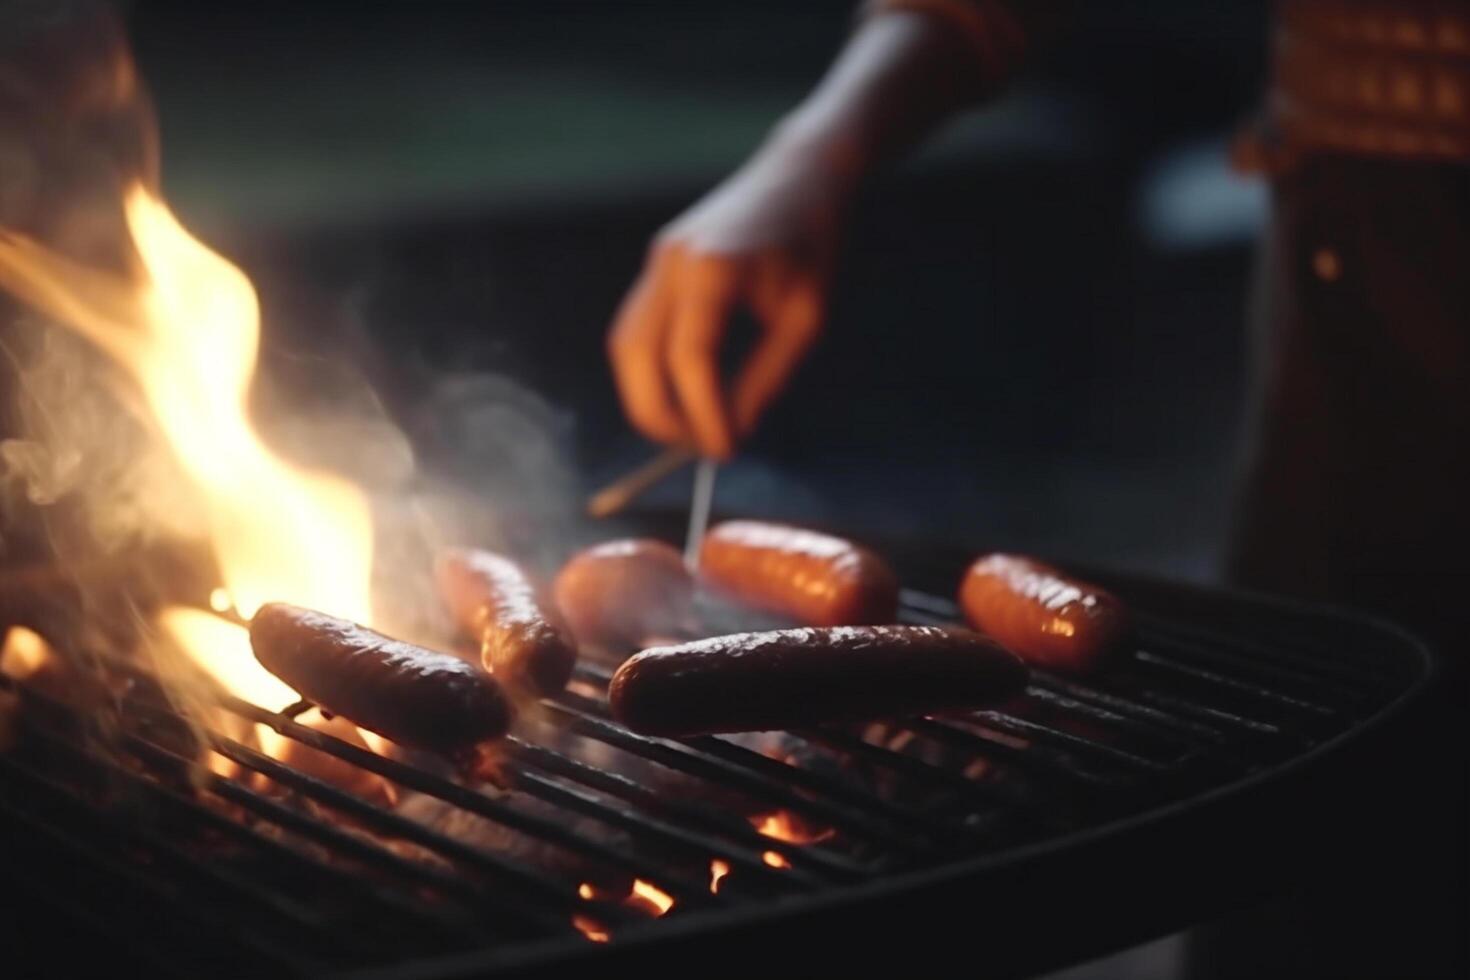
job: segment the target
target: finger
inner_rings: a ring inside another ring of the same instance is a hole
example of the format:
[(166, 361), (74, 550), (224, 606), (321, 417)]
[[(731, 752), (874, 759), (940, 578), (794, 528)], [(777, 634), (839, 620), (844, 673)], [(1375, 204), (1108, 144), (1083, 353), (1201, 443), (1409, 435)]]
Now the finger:
[(824, 294), (819, 284), (812, 278), (804, 277), (788, 283), (782, 291), (762, 298), (756, 311), (764, 326), (764, 333), (741, 370), (733, 386), (732, 412), (737, 433), (742, 439), (750, 434), (766, 410), (784, 388), (820, 333), (824, 311)]
[(667, 384), (665, 351), (670, 324), (670, 285), (666, 259), (655, 256), (622, 303), (607, 337), (607, 349), (619, 395), (626, 415), (633, 426), (653, 440), (666, 443), (688, 442), (688, 431)]
[(719, 372), (718, 355), (738, 289), (737, 265), (723, 259), (685, 256), (677, 272), (681, 285), (672, 318), (668, 350), (669, 376), (694, 443), (705, 456), (726, 460), (733, 452), (734, 441), (728, 407)]

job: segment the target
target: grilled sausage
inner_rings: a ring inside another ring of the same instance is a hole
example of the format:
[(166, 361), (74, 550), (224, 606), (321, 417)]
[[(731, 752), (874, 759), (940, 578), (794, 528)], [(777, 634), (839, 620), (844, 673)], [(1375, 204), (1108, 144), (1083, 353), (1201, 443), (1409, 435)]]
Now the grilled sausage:
[(1008, 697), (1023, 688), (1028, 671), (1018, 658), (983, 636), (968, 631), (922, 626), (863, 627), (803, 628), (731, 635), (642, 651), (623, 664), (610, 683), (609, 698), (614, 716), (631, 729), (650, 735), (673, 736), (780, 729), (834, 722), (856, 722), (979, 707)]
[(666, 543), (649, 539), (628, 539), (602, 543), (576, 554), (560, 571), (554, 583), (555, 601), (579, 641), (615, 650), (635, 648), (650, 636), (679, 632), (690, 615), (694, 586), (680, 554)]
[(814, 626), (860, 625), (890, 623), (897, 617), (898, 585), (895, 574), (879, 556), (842, 538), (774, 523), (741, 520), (724, 522), (709, 530), (702, 543), (699, 570), (702, 578), (750, 606), (787, 616), (801, 623)]
[(1052, 567), (1023, 557), (993, 553), (977, 560), (967, 571), (958, 598), (969, 623), (1036, 666), (1071, 672), (1087, 671), (1117, 644), (1128, 629), (1126, 609), (1117, 598), (1097, 587), (1068, 577)]
[(480, 643), (483, 666), (509, 687), (550, 695), (564, 688), (574, 669), (577, 653), (572, 636), (549, 605), (542, 602), (534, 585), (515, 562), (499, 555), (475, 549), (452, 549), (441, 554), (435, 571), (439, 589), (460, 628)]
[(505, 734), (512, 719), (512, 708), (501, 687), (487, 672), (457, 657), (395, 640), (345, 620), (279, 602), (263, 605), (250, 622), (250, 640), (258, 662), (308, 700), (402, 746), (440, 753), (455, 758), (467, 758), (478, 744)]

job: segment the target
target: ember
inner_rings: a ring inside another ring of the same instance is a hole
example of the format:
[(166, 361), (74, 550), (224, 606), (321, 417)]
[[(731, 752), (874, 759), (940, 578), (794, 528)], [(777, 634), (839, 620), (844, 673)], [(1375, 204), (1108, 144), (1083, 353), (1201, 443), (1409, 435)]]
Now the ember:
[(787, 810), (780, 810), (769, 813), (750, 817), (750, 822), (761, 835), (780, 841), (801, 845), (814, 844), (830, 839), (836, 833), (830, 828), (815, 828), (802, 821), (799, 817)]
[(3, 642), (0, 646), (0, 672), (18, 682), (26, 682), (40, 675), (54, 664), (56, 655), (40, 635), (24, 626), (13, 626), (5, 633)]
[(791, 866), (790, 861), (778, 852), (769, 850), (762, 853), (762, 859), (765, 864), (773, 868), (782, 869), (789, 869)]
[(647, 880), (635, 878), (632, 882), (627, 893), (620, 896), (608, 893), (587, 882), (582, 882), (577, 889), (579, 897), (586, 901), (592, 901), (600, 898), (610, 901), (618, 902), (627, 907), (638, 910), (652, 917), (663, 917), (675, 904), (674, 898), (662, 889)]
[(710, 873), (710, 894), (719, 894), (721, 882), (728, 876), (730, 869), (728, 862), (720, 859), (711, 860)]
[(597, 943), (607, 943), (610, 939), (612, 934), (600, 923), (585, 915), (577, 914), (572, 917), (572, 924), (589, 941)]

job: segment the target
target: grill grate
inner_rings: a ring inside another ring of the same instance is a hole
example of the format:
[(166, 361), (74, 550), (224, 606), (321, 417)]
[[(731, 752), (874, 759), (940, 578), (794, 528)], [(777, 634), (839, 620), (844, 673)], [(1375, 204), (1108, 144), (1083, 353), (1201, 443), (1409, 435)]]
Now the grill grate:
[[(370, 802), (264, 755), (222, 730), (207, 733), (212, 748), (247, 774), (229, 779), (205, 769), (176, 717), (141, 675), (128, 730), (103, 753), (91, 718), (0, 677), (21, 701), (23, 728), (12, 751), (0, 755), (0, 841), (26, 843), (13, 862), (44, 905), (176, 972), (336, 974), (454, 962), (478, 972), (548, 961), (589, 949), (572, 918), (621, 942), (656, 937), (679, 919), (693, 930), (745, 909), (784, 909), (978, 857), (1001, 859), (1028, 845), (1061, 845), (1078, 834), (1268, 772), (1370, 720), (1423, 684), (1427, 661), (1400, 636), (1313, 613), (1289, 613), (1253, 600), (1151, 586), (1120, 590), (1140, 613), (1137, 647), (1103, 677), (1077, 681), (1039, 672), (1024, 696), (998, 710), (857, 728), (828, 728), (757, 738), (655, 739), (632, 734), (611, 720), (600, 692), (611, 672), (594, 664), (579, 665), (573, 689), (546, 701), (505, 749), (506, 791), (467, 788), (423, 761), (382, 757), (230, 696), (219, 699), (224, 711), (387, 779), (402, 797), (395, 808)], [(932, 595), (905, 590), (903, 618), (916, 623), (953, 623), (956, 607)], [(761, 835), (751, 817), (780, 810), (821, 839), (799, 845)], [(654, 884), (676, 902), (665, 920), (620, 897), (634, 878)], [(709, 870), (716, 858), (729, 869), (714, 892)], [(280, 792), (265, 792), (251, 774), (267, 778)]]

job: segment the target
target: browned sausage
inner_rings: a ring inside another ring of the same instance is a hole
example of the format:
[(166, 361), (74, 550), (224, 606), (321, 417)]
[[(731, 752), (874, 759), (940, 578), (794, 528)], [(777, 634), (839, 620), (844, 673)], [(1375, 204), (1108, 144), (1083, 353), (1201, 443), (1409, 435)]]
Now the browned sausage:
[(602, 543), (578, 553), (562, 568), (554, 583), (555, 601), (579, 641), (615, 650), (638, 647), (648, 636), (678, 634), (690, 615), (694, 584), (678, 551), (663, 542), (649, 539), (628, 539)]
[(703, 579), (748, 605), (780, 614), (811, 626), (886, 624), (895, 620), (899, 587), (893, 571), (874, 553), (842, 538), (774, 523), (740, 520), (719, 523), (706, 534), (701, 547), (699, 572)]
[(876, 626), (868, 627), (801, 628), (724, 636), (643, 651), (625, 662), (612, 679), (608, 694), (614, 716), (631, 729), (647, 734), (672, 736), (794, 728), (832, 722), (856, 722), (979, 707), (1011, 696), (1024, 686), (1028, 671), (1018, 658), (983, 636), (967, 631), (924, 626)]
[(541, 598), (530, 580), (515, 562), (496, 554), (476, 549), (452, 549), (441, 554), (435, 570), (440, 592), (461, 629), (480, 642), (483, 665), (505, 685), (549, 695), (564, 688), (572, 673), (577, 655), (574, 641), (556, 613)]
[(1115, 647), (1128, 628), (1126, 610), (1118, 599), (1098, 587), (1073, 579), (1040, 562), (1013, 555), (991, 554), (978, 559), (968, 570), (960, 588), (959, 600), (969, 623), (1036, 666), (1074, 672), (1089, 670), (1111, 649)]
[(395, 640), (345, 620), (282, 603), (262, 605), (250, 624), (250, 639), (257, 661), (308, 700), (398, 744), (457, 757), (467, 756), (478, 744), (505, 734), (512, 719), (512, 707), (498, 683), (480, 668), (457, 657)]

